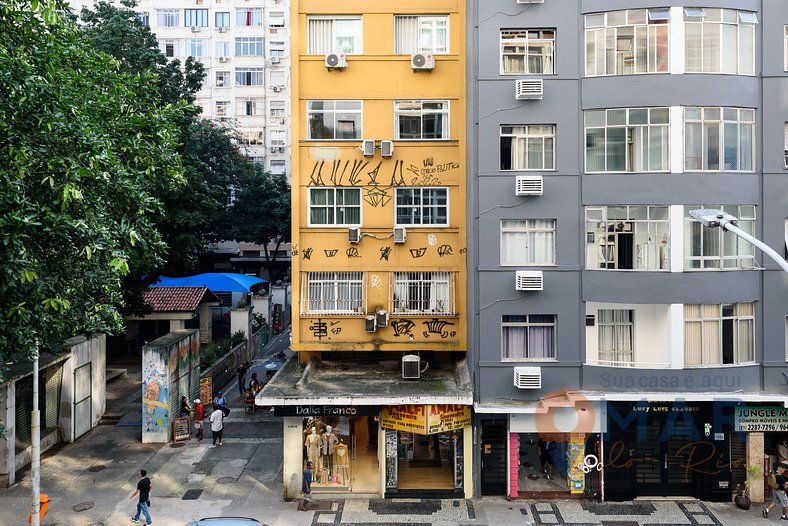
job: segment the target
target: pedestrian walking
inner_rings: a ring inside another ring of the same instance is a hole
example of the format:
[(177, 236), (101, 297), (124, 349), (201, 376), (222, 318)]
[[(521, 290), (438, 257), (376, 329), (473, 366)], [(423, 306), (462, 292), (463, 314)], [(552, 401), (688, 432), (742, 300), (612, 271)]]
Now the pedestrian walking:
[(304, 511), (308, 511), (308, 506), (312, 499), (312, 481), (313, 475), (312, 471), (313, 467), (313, 463), (309, 460), (303, 473), (302, 489), (303, 495), (303, 502), (298, 506), (298, 510)]
[(203, 404), (201, 400), (198, 398), (193, 401), (196, 407), (195, 412), (195, 419), (196, 437), (198, 441), (202, 440), (204, 437), (203, 432), (203, 428), (205, 416), (205, 409)]
[(218, 406), (226, 407), (227, 401), (223, 394), (222, 390), (219, 390), (214, 398), (213, 403), (214, 409)]
[(217, 405), (210, 416), (211, 427), (212, 431), (212, 447), (216, 446), (218, 440), (218, 445), (222, 446), (222, 440), (223, 424), (224, 414), (220, 406)]
[(150, 500), (150, 493), (152, 485), (150, 480), (147, 476), (146, 470), (142, 469), (139, 472), (139, 480), (135, 491), (128, 499), (132, 501), (134, 497), (139, 496), (139, 499), (136, 510), (136, 514), (131, 518), (131, 522), (136, 523), (140, 523), (140, 513), (144, 515), (146, 523), (149, 526), (153, 523), (149, 512)]
[(182, 396), (180, 410), (180, 417), (186, 417), (190, 416), (192, 410), (193, 410), (191, 406), (189, 405), (188, 400), (186, 396)]
[(781, 520), (785, 520), (788, 521), (788, 497), (786, 494), (786, 475), (788, 475), (788, 468), (784, 468), (781, 473), (779, 472), (775, 475), (776, 488), (772, 489), (772, 502), (767, 507), (763, 509), (762, 514), (764, 518), (768, 518), (769, 511), (776, 506), (781, 506)]
[(241, 363), (236, 372), (238, 380), (239, 395), (243, 396), (245, 391), (245, 383), (247, 372), (247, 368), (245, 363)]

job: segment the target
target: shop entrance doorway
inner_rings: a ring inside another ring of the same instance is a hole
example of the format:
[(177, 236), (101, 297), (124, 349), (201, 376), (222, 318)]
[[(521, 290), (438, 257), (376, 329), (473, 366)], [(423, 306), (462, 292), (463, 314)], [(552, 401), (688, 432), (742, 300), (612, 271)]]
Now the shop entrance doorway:
[(545, 440), (536, 433), (518, 433), (518, 492), (564, 492), (569, 493), (567, 465), (566, 457), (567, 453), (567, 444), (565, 437), (555, 438), (550, 436), (551, 440)]
[(425, 435), (410, 432), (398, 431), (398, 490), (455, 490), (455, 471), (456, 437), (449, 433)]
[(695, 491), (695, 471), (687, 469), (692, 449), (694, 426), (689, 422), (682, 420), (668, 420), (661, 418), (652, 418), (647, 425), (645, 433), (636, 434), (636, 448), (634, 454), (635, 477), (639, 496), (692, 496)]

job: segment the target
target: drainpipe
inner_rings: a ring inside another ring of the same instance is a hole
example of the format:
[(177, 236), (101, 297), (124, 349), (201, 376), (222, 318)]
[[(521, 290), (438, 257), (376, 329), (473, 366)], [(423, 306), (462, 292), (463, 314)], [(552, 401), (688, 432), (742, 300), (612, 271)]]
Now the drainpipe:
[(39, 402), (39, 358), (38, 349), (36, 349), (33, 362), (33, 400), (31, 424), (31, 463), (32, 485), (32, 501), (31, 522), (32, 526), (40, 526), (40, 518), (39, 514), (40, 506), (40, 413), (38, 404)]

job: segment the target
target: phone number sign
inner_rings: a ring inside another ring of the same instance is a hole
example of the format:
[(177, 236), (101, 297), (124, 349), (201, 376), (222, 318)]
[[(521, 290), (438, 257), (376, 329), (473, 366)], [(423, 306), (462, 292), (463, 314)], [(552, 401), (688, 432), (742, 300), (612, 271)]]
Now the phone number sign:
[(788, 431), (788, 408), (773, 406), (753, 406), (747, 407), (739, 406), (735, 408), (735, 431)]

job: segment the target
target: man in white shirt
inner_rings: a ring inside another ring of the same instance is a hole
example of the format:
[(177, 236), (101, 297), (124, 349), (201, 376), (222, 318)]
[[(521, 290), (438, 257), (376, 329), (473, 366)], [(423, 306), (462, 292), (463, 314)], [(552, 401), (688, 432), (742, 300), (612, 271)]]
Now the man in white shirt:
[(213, 442), (211, 447), (215, 447), (217, 444), (217, 439), (220, 447), (222, 444), (223, 420), (224, 416), (222, 411), (220, 407), (216, 405), (216, 407), (209, 417), (211, 424)]

